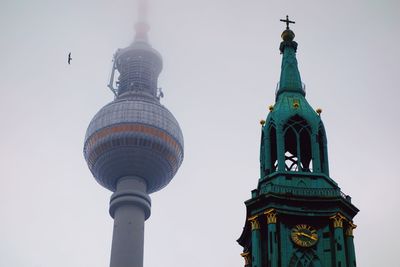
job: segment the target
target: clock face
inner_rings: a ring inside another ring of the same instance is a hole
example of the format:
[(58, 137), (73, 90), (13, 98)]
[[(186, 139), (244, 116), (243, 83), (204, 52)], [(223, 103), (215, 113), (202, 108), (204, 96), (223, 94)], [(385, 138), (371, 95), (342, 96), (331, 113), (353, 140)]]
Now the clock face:
[(303, 247), (310, 247), (316, 244), (318, 240), (318, 236), (317, 231), (316, 229), (308, 225), (304, 224), (299, 224), (292, 228), (291, 234), (291, 238), (296, 245)]

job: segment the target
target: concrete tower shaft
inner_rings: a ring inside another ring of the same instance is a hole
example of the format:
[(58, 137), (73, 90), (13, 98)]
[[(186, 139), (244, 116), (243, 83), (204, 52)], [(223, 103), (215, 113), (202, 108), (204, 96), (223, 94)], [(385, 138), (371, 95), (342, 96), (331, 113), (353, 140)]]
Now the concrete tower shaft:
[(150, 198), (146, 193), (146, 184), (144, 180), (139, 177), (124, 177), (118, 181), (117, 190), (112, 196), (110, 202), (110, 214), (114, 219), (114, 226), (110, 264), (110, 267), (139, 267), (143, 266), (143, 256), (144, 252), (143, 248), (144, 240), (144, 222), (150, 215), (150, 206), (151, 208)]

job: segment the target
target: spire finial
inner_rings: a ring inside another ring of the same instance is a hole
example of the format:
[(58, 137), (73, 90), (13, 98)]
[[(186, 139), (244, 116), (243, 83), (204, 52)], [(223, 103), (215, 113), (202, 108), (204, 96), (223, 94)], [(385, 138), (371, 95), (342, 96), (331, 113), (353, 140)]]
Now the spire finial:
[(290, 21), (288, 15), (286, 15), (286, 20), (282, 19), (279, 20), (286, 23), (286, 30), (289, 30), (290, 29), (289, 26), (290, 23), (295, 24), (295, 21)]
[(146, 41), (146, 43), (148, 39), (147, 34), (150, 28), (147, 22), (148, 6), (148, 1), (146, 0), (139, 0), (138, 3), (138, 21), (135, 25), (136, 34), (135, 37), (135, 41)]
[[(282, 19), (279, 21), (285, 22), (287, 27), (282, 33), (281, 36), (283, 40), (280, 45), (280, 50), (281, 54), (283, 54), (281, 70), (281, 75), (279, 85), (279, 89), (276, 94), (277, 98), (282, 92), (296, 92), (301, 93), (304, 97), (305, 93), (301, 80), (300, 75), (297, 64), (296, 53), (298, 44), (294, 40), (295, 35), (293, 31), (289, 28), (289, 24), (296, 22), (289, 20), (289, 16), (286, 16), (286, 20)], [(298, 106), (294, 106), (292, 107), (298, 108)]]
[[(289, 20), (289, 16), (287, 14), (286, 19), (280, 19), (281, 22), (285, 22), (286, 24), (286, 28), (283, 32), (281, 36), (284, 41), (293, 41), (293, 40), (295, 36), (294, 32), (289, 28), (290, 23), (295, 24), (295, 21), (293, 21)], [(283, 52), (282, 50), (281, 52)]]

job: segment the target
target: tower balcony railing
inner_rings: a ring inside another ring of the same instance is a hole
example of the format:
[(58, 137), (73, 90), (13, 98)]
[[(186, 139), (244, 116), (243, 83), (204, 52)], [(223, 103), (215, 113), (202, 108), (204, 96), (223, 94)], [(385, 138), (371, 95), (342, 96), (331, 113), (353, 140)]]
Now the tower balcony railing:
[(351, 197), (345, 194), (338, 188), (337, 189), (333, 188), (311, 188), (297, 187), (280, 185), (270, 184), (261, 188), (261, 194), (270, 193), (289, 195), (297, 196), (314, 197), (329, 198), (340, 197), (349, 202), (351, 202)]

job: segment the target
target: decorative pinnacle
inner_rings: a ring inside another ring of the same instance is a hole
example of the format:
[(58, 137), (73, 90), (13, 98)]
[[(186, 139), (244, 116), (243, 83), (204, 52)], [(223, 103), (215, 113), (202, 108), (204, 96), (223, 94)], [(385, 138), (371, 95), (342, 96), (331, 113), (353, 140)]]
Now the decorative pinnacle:
[(147, 22), (148, 6), (148, 1), (146, 0), (139, 0), (138, 5), (138, 21), (135, 25), (136, 34), (135, 37), (135, 41), (146, 41), (147, 43), (148, 39), (147, 34), (150, 29), (150, 28)]

